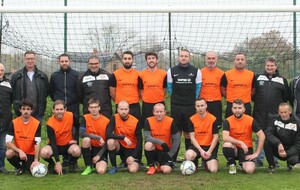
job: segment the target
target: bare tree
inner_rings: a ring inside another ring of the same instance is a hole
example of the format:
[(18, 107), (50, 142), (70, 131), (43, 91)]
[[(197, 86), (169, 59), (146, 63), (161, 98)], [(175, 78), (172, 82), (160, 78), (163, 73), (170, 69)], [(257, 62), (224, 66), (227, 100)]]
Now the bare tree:
[(104, 26), (104, 25), (100, 28), (94, 27), (96, 28), (89, 28), (88, 30), (89, 40), (91, 48), (95, 48), (100, 52), (116, 52), (123, 49), (130, 49), (135, 46), (134, 41), (135, 36), (136, 38), (136, 34), (134, 31), (130, 31), (123, 28), (121, 26), (110, 24), (111, 25)]

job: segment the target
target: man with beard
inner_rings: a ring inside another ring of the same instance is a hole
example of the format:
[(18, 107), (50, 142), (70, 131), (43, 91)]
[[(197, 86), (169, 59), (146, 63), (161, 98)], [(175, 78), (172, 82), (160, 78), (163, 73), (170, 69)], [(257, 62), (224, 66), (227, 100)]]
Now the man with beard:
[[(120, 101), (124, 100), (129, 103), (130, 110), (130, 114), (137, 118), (139, 121), (141, 116), (139, 103), (140, 97), (140, 92), (139, 88), (141, 88), (141, 81), (139, 77), (139, 73), (132, 67), (133, 61), (133, 53), (130, 51), (125, 51), (122, 55), (122, 61), (123, 67), (115, 71), (112, 75), (110, 85), (110, 92), (111, 96), (115, 102), (116, 106), (118, 105)], [(100, 100), (101, 104), (102, 106), (102, 102)]]
[(110, 174), (114, 174), (117, 172), (116, 161), (116, 157), (117, 151), (127, 164), (127, 168), (130, 173), (135, 173), (138, 171), (140, 163), (139, 156), (140, 152), (140, 148), (142, 145), (142, 135), (139, 123), (137, 119), (133, 115), (129, 114), (130, 110), (129, 105), (126, 101), (120, 101), (118, 105), (117, 111), (118, 113), (112, 116), (108, 125), (106, 132), (107, 144), (109, 156), (111, 163), (112, 167), (109, 172)]
[(7, 145), (6, 157), (10, 164), (15, 167), (15, 175), (20, 175), (26, 170), (30, 171), (34, 165), (39, 164), (40, 144), (41, 140), (41, 125), (38, 120), (31, 116), (33, 109), (33, 105), (30, 100), (25, 99), (20, 102), (20, 110), (21, 116), (18, 117), (11, 121), (6, 138), (6, 147)]
[[(114, 100), (117, 108), (120, 101), (125, 100), (129, 105), (129, 113), (135, 117), (139, 122), (141, 118), (140, 104), (139, 106), (140, 95), (141, 81), (138, 71), (137, 71), (132, 67), (133, 61), (133, 53), (130, 51), (125, 51), (122, 55), (122, 61), (123, 67), (115, 71), (112, 75), (110, 83), (110, 92), (111, 96)], [(138, 158), (141, 162), (142, 152), (142, 147), (140, 147), (140, 149)], [(121, 155), (122, 160), (122, 164), (120, 166), (126, 165), (125, 162), (124, 157), (123, 159)], [(143, 163), (140, 164), (143, 165)]]
[[(74, 117), (72, 113), (67, 111), (65, 104), (63, 100), (56, 100), (53, 105), (53, 115), (48, 119), (47, 124), (47, 133), (49, 141), (49, 144), (45, 146), (41, 149), (41, 154), (40, 152), (42, 158), (49, 163), (48, 167), (48, 171), (53, 174), (55, 171), (58, 175), (62, 175), (64, 173), (60, 162), (59, 155), (70, 156), (70, 161), (69, 170), (70, 174), (75, 172), (75, 164), (77, 160), (81, 154), (80, 148), (77, 141), (74, 137), (72, 132), (74, 125)], [(55, 162), (53, 161), (52, 156), (55, 158)]]
[(148, 52), (145, 54), (145, 58), (148, 66), (144, 71), (140, 72), (140, 77), (142, 81), (141, 95), (142, 99), (142, 115), (141, 124), (143, 125), (146, 118), (152, 116), (153, 116), (153, 108), (155, 104), (160, 103), (164, 104), (164, 100), (166, 91), (167, 84), (166, 81), (166, 72), (163, 70), (158, 68), (157, 63), (158, 65), (158, 55), (154, 52)]
[(109, 86), (109, 82), (111, 77), (110, 73), (100, 68), (100, 59), (97, 55), (93, 55), (89, 57), (88, 62), (88, 66), (89, 68), (83, 75), (79, 80), (78, 89), (79, 100), (83, 105), (83, 114), (89, 113), (88, 112), (88, 100), (92, 98), (97, 99), (100, 101), (101, 105), (101, 109), (100, 111), (105, 117), (110, 118), (112, 114), (111, 97), (110, 98)]
[[(236, 164), (235, 160), (237, 159), (242, 165), (242, 169), (245, 173), (250, 174), (254, 173), (255, 169), (255, 165), (254, 161), (262, 150), (264, 144), (265, 138), (264, 132), (260, 128), (258, 124), (250, 115), (244, 114), (245, 108), (243, 101), (239, 99), (237, 99), (232, 102), (232, 109), (233, 115), (227, 118), (223, 123), (223, 130), (222, 134), (224, 143), (223, 146), (223, 153), (226, 159), (229, 166), (229, 174), (236, 174)], [(252, 132), (255, 132), (258, 138), (258, 145), (255, 152), (253, 154)]]
[(245, 113), (249, 115), (251, 115), (251, 106), (250, 102), (253, 95), (255, 93), (254, 82), (255, 77), (253, 72), (245, 68), (246, 64), (246, 56), (242, 53), (237, 53), (233, 62), (234, 64), (234, 68), (225, 72), (221, 80), (221, 91), (222, 95), (226, 98), (227, 104), (225, 115), (225, 119), (226, 118), (232, 115), (232, 102), (236, 99), (240, 99), (244, 102), (245, 108)]
[(206, 65), (205, 67), (201, 69), (202, 77), (202, 85), (200, 95), (200, 97), (204, 99), (207, 105), (207, 111), (216, 117), (217, 121), (216, 119), (217, 126), (221, 127), (222, 121), (222, 101), (221, 103), (222, 97), (220, 87), (221, 81), (222, 75), (223, 77), (224, 72), (215, 65), (218, 61), (218, 57), (216, 53), (212, 51), (210, 51), (206, 53), (205, 59)]
[[(60, 67), (60, 69), (56, 71), (51, 75), (50, 82), (50, 96), (52, 100), (53, 101), (60, 100), (64, 100), (64, 103), (65, 101), (67, 107), (67, 111), (68, 111), (72, 112), (75, 118), (77, 123), (79, 122), (79, 104), (77, 90), (77, 83), (79, 75), (79, 72), (71, 68), (71, 60), (69, 55), (65, 53), (61, 54), (58, 58), (58, 63)], [(77, 141), (79, 137), (79, 129), (76, 129), (75, 135)]]

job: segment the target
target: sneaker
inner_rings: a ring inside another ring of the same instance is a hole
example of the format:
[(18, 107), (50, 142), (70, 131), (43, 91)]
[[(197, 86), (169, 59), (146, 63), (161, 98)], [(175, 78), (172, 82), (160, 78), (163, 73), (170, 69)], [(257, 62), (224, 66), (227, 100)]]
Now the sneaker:
[(10, 173), (3, 167), (1, 167), (0, 170), (0, 172), (7, 175), (8, 174)]
[(146, 174), (150, 175), (154, 175), (156, 171), (155, 167), (153, 166), (152, 165), (146, 173)]
[(142, 162), (140, 162), (139, 167), (141, 169), (142, 169), (146, 168), (145, 164)]
[(287, 167), (287, 171), (292, 171), (293, 170), (293, 166), (292, 165), (288, 165)]
[(232, 164), (230, 165), (229, 166), (229, 174), (236, 174), (237, 172), (237, 170), (236, 165)]
[(92, 169), (91, 166), (87, 166), (86, 169), (80, 174), (86, 176), (87, 175), (91, 173), (92, 173)]
[(268, 170), (269, 175), (270, 174), (274, 174), (275, 173), (275, 169), (274, 166), (270, 166)]
[(23, 169), (21, 168), (16, 168), (15, 171), (15, 175), (18, 176), (22, 174), (23, 174)]
[(70, 164), (69, 167), (69, 173), (75, 173), (76, 171), (76, 165), (74, 164)]
[(294, 165), (293, 168), (296, 169), (300, 169), (300, 163), (298, 163)]
[(158, 164), (156, 170), (157, 172), (161, 172), (161, 168), (160, 164)]
[(184, 157), (178, 156), (176, 160), (176, 162), (180, 163), (184, 161), (185, 160)]
[(117, 172), (118, 168), (115, 166), (113, 166), (108, 173), (111, 174), (115, 174)]

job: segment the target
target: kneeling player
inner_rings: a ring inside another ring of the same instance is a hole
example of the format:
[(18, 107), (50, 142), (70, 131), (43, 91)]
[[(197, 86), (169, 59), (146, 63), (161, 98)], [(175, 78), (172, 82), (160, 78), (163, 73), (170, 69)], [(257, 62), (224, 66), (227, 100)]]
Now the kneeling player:
[(217, 156), (219, 143), (218, 141), (219, 137), (218, 130), (218, 124), (215, 116), (206, 111), (207, 105), (204, 99), (200, 98), (195, 101), (196, 114), (190, 117), (188, 128), (192, 145), (188, 149), (185, 154), (185, 159), (193, 161), (197, 168), (198, 164), (198, 159), (201, 157), (206, 165), (208, 170), (213, 173), (216, 173), (218, 170), (218, 163)]
[[(73, 114), (70, 112), (66, 111), (66, 107), (64, 101), (60, 100), (56, 100), (53, 105), (53, 116), (48, 119), (47, 124), (47, 132), (49, 140), (49, 144), (42, 148), (41, 153), (42, 158), (49, 163), (48, 170), (50, 173), (55, 171), (58, 175), (63, 174), (62, 166), (60, 162), (59, 155), (63, 155), (64, 157), (69, 155), (71, 156), (70, 161), (69, 172), (74, 174), (75, 170), (75, 163), (81, 154), (80, 148), (77, 144), (77, 142), (73, 136), (72, 132), (75, 120)], [(54, 156), (56, 163), (53, 162), (52, 156)]]
[(23, 173), (25, 169), (29, 171), (34, 165), (38, 164), (40, 146), (41, 138), (41, 126), (39, 121), (33, 117), (31, 115), (33, 108), (33, 104), (28, 100), (23, 100), (20, 105), (20, 111), (21, 115), (13, 120), (12, 121), (8, 129), (8, 133), (6, 136), (6, 147), (7, 145), (6, 157), (10, 164), (15, 167), (15, 175), (19, 175)]
[(86, 167), (85, 171), (80, 175), (87, 175), (91, 173), (93, 164), (95, 164), (96, 170), (98, 174), (104, 174), (107, 169), (107, 148), (105, 143), (106, 141), (106, 128), (110, 120), (103, 115), (99, 113), (100, 109), (100, 101), (92, 98), (88, 101), (88, 109), (90, 113), (84, 115), (84, 122), (83, 126), (80, 131), (80, 135), (83, 139), (82, 140), (82, 153)]
[(125, 101), (121, 101), (118, 105), (117, 112), (119, 112), (112, 117), (108, 125), (106, 133), (107, 141), (108, 152), (112, 167), (108, 173), (113, 174), (117, 172), (116, 161), (116, 156), (117, 152), (123, 156), (124, 160), (126, 160), (127, 168), (130, 173), (136, 173), (139, 168), (139, 164), (138, 153), (140, 149), (142, 142), (142, 136), (140, 127), (137, 119), (129, 113), (129, 104)]
[[(232, 108), (233, 115), (228, 117), (223, 123), (223, 130), (222, 134), (224, 142), (223, 147), (223, 153), (227, 160), (227, 164), (229, 165), (229, 174), (236, 174), (237, 170), (236, 169), (236, 165), (235, 161), (237, 158), (242, 165), (243, 172), (250, 174), (254, 173), (255, 169), (255, 165), (254, 161), (262, 150), (264, 144), (265, 138), (264, 132), (260, 129), (257, 123), (250, 115), (244, 114), (245, 108), (243, 101), (239, 99), (233, 101)], [(253, 154), (252, 137), (252, 132), (254, 131), (258, 137), (258, 145), (255, 152)]]
[[(144, 128), (145, 142), (146, 140), (145, 147), (145, 155), (147, 159), (147, 163), (149, 167), (147, 174), (151, 175), (155, 174), (156, 170), (161, 172), (165, 174), (171, 173), (172, 169), (174, 166), (172, 160), (179, 146), (180, 142), (180, 136), (176, 125), (174, 120), (170, 117), (166, 115), (165, 105), (159, 103), (154, 106), (153, 111), (154, 116), (148, 117), (145, 121)], [(156, 169), (154, 163), (156, 160), (159, 164), (157, 169)]]

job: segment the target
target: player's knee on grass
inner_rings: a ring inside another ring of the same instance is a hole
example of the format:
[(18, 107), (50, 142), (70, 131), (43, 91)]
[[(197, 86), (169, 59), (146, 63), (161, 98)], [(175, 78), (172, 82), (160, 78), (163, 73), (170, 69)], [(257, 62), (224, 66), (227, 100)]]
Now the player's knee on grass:
[(217, 173), (218, 171), (218, 161), (215, 159), (213, 159), (207, 162), (207, 164), (208, 170), (212, 173)]
[(96, 167), (96, 172), (100, 175), (105, 174), (107, 169), (107, 163), (104, 161), (99, 161), (101, 162), (97, 162)]
[(170, 166), (164, 165), (162, 167), (161, 165), (161, 170), (163, 174), (170, 174), (172, 172), (172, 168)]
[(255, 172), (256, 166), (255, 168), (255, 163), (253, 162), (243, 162), (242, 166), (243, 170), (246, 174), (252, 174)]

